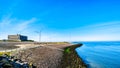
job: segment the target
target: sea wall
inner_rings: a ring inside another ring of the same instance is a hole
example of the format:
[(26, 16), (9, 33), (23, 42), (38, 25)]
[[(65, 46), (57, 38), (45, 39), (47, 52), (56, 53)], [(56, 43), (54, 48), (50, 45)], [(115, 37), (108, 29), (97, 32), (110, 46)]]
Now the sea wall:
[(87, 68), (87, 66), (78, 55), (76, 51), (75, 50), (76, 48), (82, 46), (82, 44), (77, 44), (75, 45), (69, 46), (65, 48), (64, 47), (63, 55), (60, 66), (59, 68)]

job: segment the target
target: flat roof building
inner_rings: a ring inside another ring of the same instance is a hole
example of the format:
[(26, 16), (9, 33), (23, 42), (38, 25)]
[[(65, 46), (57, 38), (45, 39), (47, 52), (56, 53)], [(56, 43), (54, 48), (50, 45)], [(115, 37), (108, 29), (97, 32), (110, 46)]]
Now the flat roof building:
[(21, 41), (27, 41), (27, 39), (28, 41), (27, 36), (23, 36), (23, 35), (18, 34), (16, 35), (8, 35), (8, 40)]

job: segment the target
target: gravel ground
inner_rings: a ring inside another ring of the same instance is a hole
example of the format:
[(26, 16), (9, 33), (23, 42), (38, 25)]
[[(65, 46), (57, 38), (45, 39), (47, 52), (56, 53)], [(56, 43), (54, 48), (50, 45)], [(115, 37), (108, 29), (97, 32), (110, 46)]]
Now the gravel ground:
[(63, 45), (60, 46), (56, 45), (48, 45), (53, 47), (54, 48), (45, 47), (43, 46), (35, 48), (31, 48), (31, 49), (20, 52), (16, 55), (17, 57), (18, 58), (23, 60), (24, 61), (28, 62), (29, 63), (34, 63), (32, 64), (38, 67), (36, 68), (58, 68), (61, 61), (61, 59), (63, 55), (63, 54), (62, 50), (56, 49), (58, 48), (62, 48), (66, 46), (66, 45), (61, 46)]

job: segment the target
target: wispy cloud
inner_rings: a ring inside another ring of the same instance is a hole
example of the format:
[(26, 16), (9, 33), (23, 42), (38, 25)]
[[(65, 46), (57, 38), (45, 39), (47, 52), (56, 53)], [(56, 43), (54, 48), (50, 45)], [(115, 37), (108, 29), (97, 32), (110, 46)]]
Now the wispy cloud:
[(71, 29), (71, 31), (80, 32), (88, 32), (93, 33), (91, 32), (95, 33), (97, 32), (97, 33), (101, 32), (105, 33), (103, 32), (111, 32), (120, 31), (120, 26), (119, 28), (120, 24), (120, 21), (116, 21), (112, 22), (98, 22), (98, 23), (85, 26), (84, 26), (77, 28)]
[[(0, 20), (0, 36), (4, 37), (3, 38), (7, 37), (8, 34), (14, 34), (22, 32), (22, 33), (26, 32), (27, 34), (27, 30), (29, 34), (29, 30), (33, 28), (28, 27), (32, 25), (33, 22), (34, 24), (37, 20), (37, 18), (32, 18), (28, 20), (24, 20), (13, 18), (10, 17), (12, 16), (7, 16), (3, 18)], [(5, 35), (6, 35), (6, 36), (5, 37)]]
[(17, 29), (17, 31), (22, 31), (28, 28), (29, 30), (28, 26), (32, 23), (36, 23), (34, 22), (38, 19), (34, 18), (29, 19), (31, 20), (27, 20), (18, 22), (18, 25), (17, 23), (14, 29)]
[(103, 22), (96, 24), (89, 25), (85, 26), (71, 30), (72, 32), (74, 30), (74, 33), (72, 33), (74, 36), (73, 35), (74, 39), (79, 40), (77, 39), (81, 40), (85, 40), (83, 41), (88, 40), (86, 41), (95, 40), (93, 41), (97, 40), (95, 41), (102, 40), (120, 40), (120, 21), (116, 21), (112, 22)]
[(119, 32), (120, 30), (120, 26), (119, 28), (120, 24), (120, 21), (116, 21), (112, 22), (103, 22), (99, 24), (92, 25), (89, 27), (87, 28), (94, 28), (90, 30), (92, 30), (98, 32), (98, 33), (101, 32), (104, 34), (105, 33), (110, 33)]
[(114, 21), (110, 22), (99, 22), (96, 24), (86, 26), (89, 27), (101, 27), (106, 26), (104, 27), (109, 26), (116, 25), (120, 25), (120, 21)]
[[(56, 33), (58, 32), (50, 33), (49, 31), (46, 33), (45, 34), (43, 30), (41, 37), (42, 36), (41, 40), (44, 41), (76, 41), (74, 40), (79, 41), (88, 41), (93, 40), (91, 41), (107, 40), (120, 40), (120, 21), (116, 21), (114, 22), (103, 22), (96, 24), (90, 24), (92, 25), (85, 26), (78, 28), (68, 30), (64, 31), (64, 35), (63, 33)], [(15, 18), (11, 18), (11, 16), (9, 15), (5, 17), (3, 17), (0, 21), (0, 32), (1, 30), (0, 34), (1, 32), (0, 36), (3, 38), (7, 37), (8, 34), (14, 34), (19, 33), (26, 34), (29, 38), (30, 39), (36, 40), (38, 41), (39, 39), (39, 35), (35, 33), (34, 34), (34, 30), (31, 32), (32, 29), (36, 28), (35, 31), (38, 27), (39, 28), (41, 27), (39, 26), (36, 24), (35, 24), (38, 20), (39, 19), (35, 18), (34, 17), (27, 20), (23, 20)], [(32, 24), (36, 25), (34, 28), (32, 25)]]
[(6, 26), (10, 25), (10, 22), (11, 24), (14, 20), (15, 19), (10, 19), (10, 15), (9, 15), (5, 17), (3, 17), (0, 21), (0, 28), (2, 28)]
[(3, 29), (8, 29), (6, 28), (15, 29), (17, 31), (21, 31), (25, 29), (27, 29), (27, 27), (31, 24), (36, 22), (34, 21), (38, 20), (36, 18), (32, 18), (28, 20), (21, 20), (13, 18), (5, 17), (7, 18), (3, 18), (0, 23), (0, 28)]

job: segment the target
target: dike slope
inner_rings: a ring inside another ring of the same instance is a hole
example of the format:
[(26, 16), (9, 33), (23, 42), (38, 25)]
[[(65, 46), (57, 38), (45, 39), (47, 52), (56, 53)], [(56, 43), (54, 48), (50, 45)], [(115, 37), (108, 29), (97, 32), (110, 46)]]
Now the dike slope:
[(64, 48), (62, 60), (59, 68), (87, 68), (87, 66), (78, 55), (76, 51), (75, 50), (76, 48), (82, 46), (82, 44), (77, 44), (75, 45), (69, 46)]
[(38, 68), (86, 68), (86, 66), (83, 62), (82, 60), (77, 54), (75, 50), (75, 48), (82, 46), (82, 44), (70, 45), (72, 44), (64, 44), (66, 45), (61, 44), (57, 45), (58, 44), (50, 44), (52, 45), (47, 45), (34, 48), (27, 49), (22, 51), (18, 52), (19, 53), (14, 55), (17, 57), (17, 58), (27, 62), (31, 64), (32, 64)]

